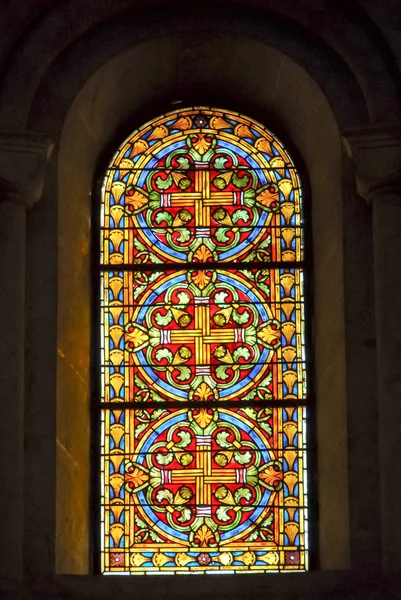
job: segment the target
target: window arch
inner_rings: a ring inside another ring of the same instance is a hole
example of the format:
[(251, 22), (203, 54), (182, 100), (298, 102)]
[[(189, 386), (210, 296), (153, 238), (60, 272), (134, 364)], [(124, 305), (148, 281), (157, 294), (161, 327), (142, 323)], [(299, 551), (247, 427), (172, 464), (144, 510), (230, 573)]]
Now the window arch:
[(243, 115), (226, 110), (198, 107), (173, 111), (141, 126), (120, 146), (108, 168), (102, 191), (100, 229), (101, 243), (101, 571), (107, 573), (270, 572), (307, 569), (306, 398), (303, 227), (300, 181), (292, 160), (280, 141), (265, 127)]

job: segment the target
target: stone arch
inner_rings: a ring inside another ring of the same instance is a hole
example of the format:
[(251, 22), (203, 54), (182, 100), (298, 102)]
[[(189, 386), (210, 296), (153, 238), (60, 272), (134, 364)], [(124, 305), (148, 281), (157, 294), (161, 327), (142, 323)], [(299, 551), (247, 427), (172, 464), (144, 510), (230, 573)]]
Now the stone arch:
[[(237, 6), (235, 12), (225, 3), (187, 7), (177, 5), (168, 10), (130, 11), (131, 3), (127, 0), (114, 7), (88, 4), (84, 19), (73, 3), (43, 9), (15, 42), (2, 69), (1, 118), (6, 128), (19, 128), (28, 126), (29, 114), (35, 119), (35, 113), (40, 113), (40, 91), (49, 86), (53, 94), (57, 72), (66, 73), (68, 61), (78, 59), (80, 70), (75, 94), (84, 80), (105, 60), (137, 43), (147, 39), (193, 31), (251, 37), (273, 46), (300, 62), (316, 80), (326, 93), (340, 122), (339, 109), (341, 103), (344, 113), (342, 127), (346, 126), (346, 114), (351, 124), (356, 122), (352, 118), (374, 121), (391, 121), (398, 113), (400, 98), (392, 56), (377, 27), (360, 8), (347, 6), (327, 0), (315, 7), (303, 2), (284, 7), (270, 0), (261, 7), (256, 4), (245, 11)], [(374, 58), (376, 67), (374, 77), (366, 61), (366, 54)], [(375, 92), (377, 85), (383, 91), (380, 102)], [(22, 82), (26, 93), (22, 97), (20, 91)], [(87, 55), (90, 48), (96, 48), (96, 52)], [(247, 24), (246, 31), (243, 26), (245, 20)], [(47, 78), (54, 81), (45, 83)]]

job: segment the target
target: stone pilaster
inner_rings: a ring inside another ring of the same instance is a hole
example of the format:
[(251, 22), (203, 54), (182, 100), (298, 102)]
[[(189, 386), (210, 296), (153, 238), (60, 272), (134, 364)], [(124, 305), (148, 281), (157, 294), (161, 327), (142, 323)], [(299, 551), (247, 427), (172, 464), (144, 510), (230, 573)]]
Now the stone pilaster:
[(25, 218), (26, 208), (31, 206), (41, 198), (47, 162), (52, 148), (49, 139), (39, 135), (19, 134), (0, 135), (0, 348), (0, 473), (4, 489), (0, 497), (0, 578), (17, 579), (22, 578), (23, 552), (23, 465), (24, 421), (24, 355), (25, 333)]
[(374, 281), (372, 285), (372, 300), (375, 304), (377, 353), (378, 409), (381, 497), (381, 520), (383, 565), (386, 570), (401, 570), (400, 534), (401, 512), (401, 124), (393, 127), (375, 128), (351, 132), (344, 139), (354, 163), (358, 193), (372, 205), (374, 257)]

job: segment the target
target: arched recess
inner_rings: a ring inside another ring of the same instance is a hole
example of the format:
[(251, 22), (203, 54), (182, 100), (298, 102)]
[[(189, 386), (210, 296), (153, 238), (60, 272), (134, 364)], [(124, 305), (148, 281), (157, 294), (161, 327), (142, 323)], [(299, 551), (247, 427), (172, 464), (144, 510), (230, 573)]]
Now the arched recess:
[[(206, 39), (192, 35), (193, 49), (187, 50), (187, 35), (145, 41), (105, 62), (90, 78), (70, 67), (64, 71), (56, 88), (47, 80), (39, 91), (31, 111), (30, 126), (52, 134), (60, 141), (58, 156), (54, 157), (44, 200), (32, 214), (28, 225), (28, 350), (27, 369), (29, 382), (27, 441), (41, 440), (36, 455), (27, 456), (27, 572), (52, 573), (55, 560), (57, 573), (87, 573), (89, 569), (90, 522), (90, 245), (91, 192), (102, 158), (122, 130), (125, 134), (149, 117), (166, 109), (168, 100), (216, 101), (232, 109), (242, 110), (272, 127), (283, 140), (293, 144), (305, 165), (310, 184), (315, 270), (314, 317), (318, 448), (319, 560), (322, 568), (344, 568), (349, 566), (349, 518), (347, 480), (346, 348), (344, 339), (344, 301), (343, 300), (342, 154), (337, 123), (326, 97), (307, 72), (287, 56), (260, 41), (216, 34)], [(362, 122), (367, 113), (354, 84), (343, 87), (350, 101), (350, 115)], [(56, 505), (55, 520), (41, 501), (41, 483), (46, 482), (51, 501)], [(353, 123), (347, 118), (343, 98), (336, 108), (337, 92), (331, 100), (343, 125)], [(57, 346), (57, 382), (53, 378), (54, 352)], [(56, 549), (45, 541), (57, 534)], [(57, 499), (51, 499), (57, 473)], [(52, 450), (57, 428), (57, 457)], [(53, 398), (57, 397), (57, 425)], [(358, 503), (357, 489), (351, 501)], [(344, 282), (352, 292), (352, 281)], [(43, 301), (43, 288), (49, 292)]]
[[(298, 61), (308, 64), (307, 69), (326, 91), (329, 97), (342, 87), (343, 103), (348, 95), (346, 88), (351, 85), (353, 95), (358, 94), (364, 97), (364, 108), (368, 113), (371, 121), (391, 121), (396, 119), (401, 101), (397, 83), (396, 67), (390, 50), (378, 27), (358, 5), (322, 0), (292, 0), (284, 5), (273, 0), (253, 1), (245, 9), (236, 4), (234, 12), (226, 0), (210, 3), (196, 1), (190, 4), (178, 2), (165, 8), (160, 2), (154, 7), (140, 5), (140, 11), (133, 0), (123, 0), (115, 5), (106, 2), (100, 6), (95, 0), (88, 0), (83, 15), (77, 0), (45, 6), (47, 0), (43, 0), (43, 10), (27, 10), (26, 25), (3, 61), (2, 77), (0, 122), (4, 128), (20, 128), (25, 126), (38, 88), (56, 63), (74, 55), (79, 57), (96, 48), (85, 61), (93, 70), (110, 57), (147, 38), (188, 32), (190, 40), (192, 30), (203, 30), (203, 38), (213, 32), (242, 36), (251, 35), (252, 39), (265, 40)], [(76, 79), (81, 86), (87, 75), (82, 68)], [(382, 91), (380, 98), (375, 92), (378, 87)], [(342, 103), (340, 95), (336, 97), (336, 104)], [(22, 97), (20, 93), (22, 83), (25, 91)], [(350, 104), (347, 109), (357, 109)]]

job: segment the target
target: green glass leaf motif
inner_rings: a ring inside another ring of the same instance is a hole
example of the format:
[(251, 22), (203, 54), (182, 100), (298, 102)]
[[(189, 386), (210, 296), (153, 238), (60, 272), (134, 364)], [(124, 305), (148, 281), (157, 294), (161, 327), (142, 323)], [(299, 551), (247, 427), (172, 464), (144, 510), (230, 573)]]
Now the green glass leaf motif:
[(241, 412), (242, 412), (252, 419), (255, 420), (257, 415), (257, 411), (253, 408), (249, 407), (243, 407), (245, 408), (241, 408)]
[(268, 297), (270, 296), (270, 290), (269, 286), (268, 286), (264, 283), (263, 282), (259, 282), (258, 284), (261, 290), (265, 292)]
[(243, 188), (247, 186), (249, 183), (250, 178), (249, 175), (244, 174), (242, 177), (238, 177), (236, 173), (233, 174), (232, 182), (235, 186), (239, 188)]
[(270, 385), (272, 381), (272, 373), (270, 370), (268, 374), (260, 383), (260, 387), (266, 387)]
[(252, 281), (254, 280), (254, 274), (253, 272), (246, 269), (245, 268), (242, 272), (244, 276), (248, 279)]
[(158, 189), (163, 190), (167, 190), (172, 185), (173, 181), (173, 179), (171, 174), (169, 174), (166, 179), (164, 179), (160, 176), (156, 178), (155, 183)]
[(247, 207), (251, 208), (255, 206), (256, 202), (256, 193), (254, 189), (249, 189), (251, 190), (246, 190), (244, 193), (244, 203)]
[(259, 532), (256, 530), (254, 530), (246, 539), (248, 542), (257, 540), (259, 536)]
[(136, 523), (138, 527), (142, 528), (146, 528), (148, 527), (146, 522), (141, 519), (137, 514), (136, 512), (135, 515), (135, 523)]
[(221, 521), (226, 522), (230, 520), (230, 516), (229, 516), (228, 512), (230, 509), (229, 507), (221, 506), (219, 506), (216, 511), (217, 518)]
[(251, 219), (247, 211), (242, 209), (239, 209), (234, 212), (232, 216), (232, 221), (237, 224), (239, 220), (244, 220), (242, 221), (247, 222)]
[(139, 241), (138, 238), (134, 238), (133, 244), (136, 249), (141, 252), (147, 251), (147, 250), (144, 244)]
[(263, 523), (263, 527), (268, 527), (273, 523), (274, 517), (273, 513), (270, 513), (270, 514), (265, 520)]
[(264, 429), (269, 436), (273, 435), (272, 434), (272, 430), (271, 425), (267, 422), (260, 422), (259, 425), (262, 429)]
[(182, 190), (184, 191), (190, 187), (192, 182), (191, 181), (189, 178), (182, 178), (178, 183), (178, 187)]
[(225, 300), (226, 299), (228, 295), (226, 292), (222, 291), (215, 294), (214, 299), (216, 304), (220, 306), (220, 305), (224, 305), (227, 306), (229, 305), (226, 305)]
[(224, 156), (219, 156), (215, 159), (214, 164), (215, 168), (221, 170), (219, 169), (224, 169), (224, 166), (228, 160), (228, 158)]
[(176, 446), (183, 448), (187, 447), (190, 444), (191, 440), (191, 436), (189, 432), (187, 431), (179, 431), (178, 433), (177, 431), (177, 436), (181, 438), (181, 442), (177, 443)]
[(165, 500), (170, 504), (172, 504), (174, 499), (173, 493), (170, 490), (164, 489), (157, 491), (156, 498), (158, 502), (163, 502), (161, 501)]
[(245, 465), (243, 464), (248, 464), (252, 459), (252, 454), (248, 451), (244, 452), (244, 453), (237, 451), (234, 454), (235, 460), (240, 464)]
[(235, 311), (232, 316), (234, 321), (239, 324), (243, 324), (247, 323), (250, 319), (250, 317), (249, 313), (246, 312), (240, 313), (237, 311)]
[(149, 195), (149, 206), (151, 209), (155, 209), (159, 207), (160, 205), (160, 201), (161, 197), (160, 193), (156, 192), (157, 191), (152, 190)]
[(248, 360), (250, 357), (250, 352), (248, 348), (244, 347), (239, 347), (233, 352), (233, 356), (234, 362), (237, 362), (240, 357), (245, 358), (243, 359)]
[(216, 231), (215, 235), (217, 240), (221, 242), (227, 242), (229, 239), (226, 233), (228, 230), (228, 228), (218, 228)]
[(181, 516), (180, 516), (176, 519), (180, 522), (184, 523), (190, 520), (192, 515), (192, 513), (190, 509), (188, 508), (182, 508), (180, 507), (181, 512)]
[(136, 424), (135, 430), (135, 434), (138, 436), (145, 430), (148, 425), (147, 423), (141, 423), (137, 425)]
[(152, 541), (159, 543), (163, 542), (163, 540), (154, 530), (150, 529), (149, 534)]
[(243, 400), (246, 401), (252, 400), (256, 397), (257, 393), (257, 389), (253, 388), (243, 397)]
[(149, 277), (149, 283), (151, 283), (157, 279), (162, 273), (158, 272), (153, 272)]
[(135, 374), (134, 379), (135, 386), (140, 389), (145, 390), (147, 389), (147, 384), (146, 384), (141, 380), (137, 374)]
[(183, 366), (179, 366), (181, 367), (177, 367), (177, 369), (179, 372), (178, 376), (177, 374), (177, 379), (180, 381), (187, 381), (191, 376), (191, 371), (189, 367)]
[(150, 261), (155, 264), (159, 264), (164, 262), (160, 259), (160, 258), (153, 254), (150, 254), (149, 257)]
[(191, 232), (187, 229), (183, 228), (183, 229), (176, 230), (179, 231), (179, 235), (177, 237), (177, 241), (181, 242), (185, 242), (189, 240), (191, 236)]
[(150, 397), (152, 401), (157, 402), (165, 402), (165, 398), (161, 397), (155, 390), (150, 390)]
[(158, 419), (161, 415), (166, 413), (165, 409), (157, 409), (153, 411), (151, 415), (151, 420), (153, 421)]
[(189, 160), (185, 157), (178, 157), (176, 160), (178, 164), (180, 169), (185, 170), (189, 169), (190, 165), (190, 164)]
[(245, 263), (246, 262), (251, 262), (255, 260), (256, 256), (256, 251), (252, 251), (243, 259)]
[(173, 221), (173, 217), (169, 212), (165, 211), (160, 211), (162, 212), (157, 213), (155, 217), (155, 219), (156, 223), (161, 224), (164, 222), (168, 225), (171, 226)]
[(177, 294), (177, 297), (179, 301), (179, 305), (185, 305), (189, 304), (190, 300), (190, 298), (189, 294), (183, 291)]
[(225, 380), (229, 378), (229, 374), (227, 373), (228, 367), (224, 365), (220, 365), (216, 367), (216, 375), (219, 379), (224, 380)]
[(219, 446), (223, 448), (227, 448), (231, 447), (231, 443), (226, 441), (229, 436), (229, 433), (225, 431), (220, 431), (216, 436), (216, 441)]
[(271, 238), (270, 233), (264, 240), (259, 243), (259, 249), (264, 249), (270, 247), (271, 243)]
[(247, 488), (240, 488), (235, 492), (234, 497), (235, 501), (239, 504), (241, 499), (245, 499), (246, 501), (250, 501), (252, 497), (252, 495), (251, 491)]
[(164, 326), (169, 324), (172, 320), (173, 319), (171, 311), (167, 311), (166, 315), (161, 315), (160, 313), (156, 313), (155, 318), (156, 323), (160, 326)]
[(173, 359), (173, 355), (171, 351), (167, 348), (161, 348), (156, 351), (155, 356), (158, 361), (163, 361), (161, 360), (165, 358), (170, 364)]
[(166, 455), (165, 455), (158, 453), (156, 456), (156, 461), (161, 465), (167, 465), (171, 463), (173, 461), (174, 457), (173, 453), (169, 453)]
[(228, 185), (222, 177), (216, 177), (213, 181), (214, 186), (218, 189), (221, 190), (222, 190)]
[(188, 347), (184, 346), (183, 346), (179, 348), (178, 353), (179, 357), (184, 360), (188, 360), (192, 356), (192, 352)]

